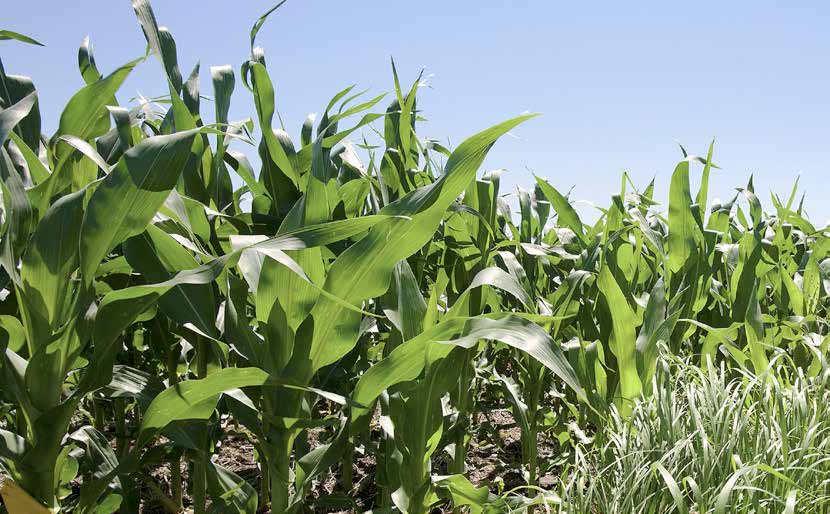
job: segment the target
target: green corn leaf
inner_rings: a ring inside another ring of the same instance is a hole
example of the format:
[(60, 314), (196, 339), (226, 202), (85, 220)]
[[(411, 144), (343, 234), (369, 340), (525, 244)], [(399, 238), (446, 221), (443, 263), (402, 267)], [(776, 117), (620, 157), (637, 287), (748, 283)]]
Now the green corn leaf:
[(264, 65), (258, 62), (253, 62), (250, 66), (255, 100), (260, 126), (269, 156), (282, 172), (297, 188), (300, 184), (300, 178), (282, 144), (277, 138), (272, 127), (272, 123), (275, 110), (273, 85)]
[(609, 270), (608, 266), (603, 266), (597, 280), (598, 287), (605, 299), (606, 304), (611, 316), (612, 326), (609, 347), (616, 358), (619, 377), (619, 398), (626, 411), (631, 407), (630, 403), (640, 395), (642, 387), (636, 364), (636, 337), (635, 333), (636, 319), (619, 285)]
[[(287, 250), (299, 250), (328, 244), (360, 234), (386, 219), (386, 216), (374, 215), (354, 219), (337, 221), (315, 226), (301, 228), (271, 239), (252, 237), (238, 240), (239, 249), (196, 268), (180, 271), (163, 282), (135, 286), (110, 292), (100, 301), (93, 331), (94, 353), (81, 385), (75, 393), (80, 394), (105, 386), (110, 382), (114, 356), (112, 349), (119, 335), (143, 312), (175, 287), (210, 284), (219, 278), (228, 266), (234, 265), (245, 252), (261, 252), (266, 255), (279, 258), (286, 265), (303, 273), (293, 260), (283, 253)], [(331, 299), (339, 305), (343, 300)]]
[(20, 33), (9, 30), (0, 30), (0, 40), (16, 40), (22, 42), (39, 46), (46, 46), (30, 37)]
[(84, 81), (88, 85), (99, 81), (102, 77), (102, 75), (98, 69), (94, 57), (92, 45), (89, 36), (86, 36), (82, 41), (78, 53), (78, 60), (79, 70)]
[(350, 404), (356, 407), (362, 406), (338, 395), (310, 387), (297, 385), (272, 376), (259, 368), (226, 368), (208, 375), (205, 379), (183, 381), (166, 389), (154, 398), (144, 414), (138, 438), (139, 446), (143, 446), (154, 435), (174, 421), (183, 420), (206, 419), (212, 414), (222, 393), (241, 388), (268, 385), (311, 392), (338, 403)]
[(531, 312), (535, 310), (534, 304), (533, 300), (522, 284), (512, 275), (497, 267), (488, 267), (478, 272), (465, 290), (458, 298), (450, 311), (449, 315), (457, 315), (465, 305), (468, 296), (473, 289), (484, 286), (488, 286), (503, 290), (508, 293), (521, 302), (522, 305)]
[(106, 107), (131, 72), (144, 58), (129, 62), (107, 76), (82, 88), (68, 102), (61, 115), (58, 129), (52, 138), (53, 143), (63, 135), (72, 135), (84, 140), (103, 135), (109, 128), (108, 118), (109, 114)]
[(64, 142), (75, 149), (88, 158), (105, 174), (109, 174), (110, 167), (104, 159), (90, 144), (83, 140), (74, 136), (68, 135), (60, 136), (60, 141)]
[(537, 185), (558, 215), (558, 222), (559, 226), (570, 228), (580, 240), (585, 241), (583, 224), (575, 210), (566, 197), (561, 194), (546, 181), (539, 177), (535, 177)]
[[(362, 239), (338, 257), (329, 271), (324, 288), (333, 295), (353, 304), (382, 294), (387, 288), (395, 263), (417, 251), (430, 237), (448, 207), (473, 179), (488, 150), (501, 135), (533, 116), (527, 115), (499, 124), (472, 137), (461, 144), (447, 162), (444, 175), (431, 185), (416, 191), (385, 207), (380, 213), (387, 215), (412, 217), (411, 223), (393, 218), (375, 227)], [(314, 324), (313, 339), (307, 351), (294, 354), (299, 364), (295, 369), (302, 374), (309, 374), (323, 366), (337, 360), (353, 347), (361, 319), (326, 297), (321, 297), (312, 310), (310, 317)]]
[[(36, 93), (35, 87), (30, 77), (15, 75), (3, 75), (1, 62), (0, 64), (0, 82), (2, 86), (0, 90), (0, 103), (10, 106), (18, 103), (28, 96)], [(30, 149), (38, 151), (41, 145), (41, 116), (39, 102), (35, 97), (35, 102), (26, 116), (18, 122), (15, 131)]]
[(87, 192), (83, 190), (63, 197), (53, 204), (45, 214), (36, 228), (21, 265), (21, 278), (27, 309), (37, 311), (29, 314), (46, 322), (46, 326), (29, 326), (31, 341), (36, 345), (45, 343), (48, 339), (49, 327), (57, 328), (67, 321), (73, 284), (68, 279), (79, 265), (78, 251), (81, 223), (84, 212), (84, 198)]
[(175, 184), (190, 153), (191, 146), (198, 131), (193, 130), (170, 135), (147, 138), (126, 152), (110, 173), (95, 190), (90, 199), (82, 222), (80, 246), (81, 273), (87, 283), (91, 282), (97, 267), (111, 249), (126, 239), (142, 232), (162, 205)]
[(211, 462), (208, 467), (208, 488), (214, 503), (214, 509), (225, 513), (256, 514), (258, 505), (257, 491), (247, 482), (237, 474), (222, 466)]
[[(132, 268), (139, 271), (151, 282), (161, 282), (168, 279), (177, 272), (196, 268), (199, 264), (193, 256), (175, 239), (154, 225), (148, 225), (144, 232), (127, 240), (124, 244), (124, 253)], [(171, 319), (181, 324), (192, 323), (203, 333), (214, 337), (218, 336), (215, 324), (216, 306), (212, 288), (207, 284), (190, 284), (173, 287), (158, 300), (162, 309)]]
[(685, 160), (678, 164), (672, 176), (670, 190), (668, 223), (669, 227), (668, 246), (668, 264), (671, 271), (676, 273), (685, 267), (693, 259), (696, 252), (696, 235), (697, 226), (692, 213), (692, 202), (690, 194), (689, 177), (689, 162)]
[[(494, 317), (452, 318), (430, 328), (396, 348), (391, 354), (377, 363), (362, 376), (355, 387), (352, 399), (358, 404), (371, 405), (384, 390), (398, 383), (416, 379), (430, 363), (447, 356), (454, 346), (470, 348), (480, 340), (495, 340), (522, 350), (533, 357), (564, 381), (580, 396), (584, 394), (575, 373), (556, 344), (551, 340), (549, 335), (537, 325), (516, 316), (503, 315)], [(354, 408), (351, 425), (359, 427), (371, 413), (368, 409)]]
[(37, 99), (37, 94), (33, 92), (12, 105), (0, 112), (0, 147), (4, 144), (12, 131), (30, 112), (36, 103)]
[(257, 34), (264, 24), (269, 16), (271, 14), (284, 4), (288, 0), (282, 0), (272, 7), (261, 16), (257, 20), (254, 24), (250, 32), (250, 36), (251, 50), (253, 51)]

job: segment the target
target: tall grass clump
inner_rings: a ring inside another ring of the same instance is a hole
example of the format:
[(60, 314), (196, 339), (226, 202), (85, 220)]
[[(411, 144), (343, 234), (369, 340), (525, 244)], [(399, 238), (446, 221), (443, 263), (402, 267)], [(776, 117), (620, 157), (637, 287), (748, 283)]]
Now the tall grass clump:
[(611, 411), (607, 425), (596, 434), (593, 446), (578, 454), (575, 465), (566, 473), (563, 495), (566, 512), (720, 513), (767, 512), (826, 512), (830, 506), (830, 373), (809, 377), (787, 366), (779, 372), (756, 376), (750, 373), (732, 373), (723, 366), (700, 368), (674, 358), (660, 378), (654, 382), (654, 394), (634, 407), (630, 417), (623, 417), (615, 408)]

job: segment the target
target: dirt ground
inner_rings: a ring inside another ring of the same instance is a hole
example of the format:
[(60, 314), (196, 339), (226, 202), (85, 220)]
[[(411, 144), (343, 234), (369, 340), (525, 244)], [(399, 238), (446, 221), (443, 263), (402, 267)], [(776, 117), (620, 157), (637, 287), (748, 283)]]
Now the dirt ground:
[[(467, 475), (473, 484), (479, 486), (485, 485), (495, 494), (525, 485), (525, 479), (522, 474), (520, 431), (508, 409), (494, 409), (486, 414), (478, 413), (474, 424), (476, 428), (469, 446), (466, 462)], [(352, 488), (346, 492), (339, 480), (339, 469), (331, 469), (314, 480), (309, 505), (314, 504), (314, 513), (344, 513), (361, 512), (371, 508), (379, 492), (374, 477), (376, 468), (374, 454), (362, 453), (359, 448), (355, 453)], [(228, 429), (213, 461), (234, 472), (260, 491), (260, 475), (250, 438), (245, 432)], [(161, 466), (151, 470), (150, 475), (162, 493), (170, 492), (170, 470), (168, 466)], [(161, 504), (153, 499), (153, 491), (145, 486), (142, 495), (147, 497), (142, 506), (142, 514), (154, 514), (165, 512)], [(540, 435), (538, 443), (540, 464), (553, 455), (557, 449), (555, 443)], [(555, 484), (556, 477), (543, 471), (539, 481), (540, 487), (549, 488)], [(320, 430), (311, 430), (309, 434), (309, 446), (314, 449), (320, 435)], [(436, 457), (436, 472), (443, 472), (441, 455)], [(183, 477), (187, 479), (187, 466), (183, 463), (181, 469)], [(437, 508), (434, 513), (450, 512), (450, 508)], [(183, 500), (186, 508), (190, 502), (190, 498), (186, 493)], [(270, 513), (270, 509), (265, 505), (259, 512)], [(357, 510), (352, 506), (352, 502), (357, 503)]]

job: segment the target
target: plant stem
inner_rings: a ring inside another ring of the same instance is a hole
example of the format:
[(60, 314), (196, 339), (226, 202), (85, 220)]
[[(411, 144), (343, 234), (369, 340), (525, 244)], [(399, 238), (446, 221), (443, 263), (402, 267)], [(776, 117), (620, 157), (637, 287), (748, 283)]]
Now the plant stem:
[[(277, 393), (271, 390), (263, 393), (261, 406), (263, 429), (265, 436), (260, 457), (262, 468), (267, 467), (267, 474), (271, 503), (271, 512), (279, 513), (293, 512), (287, 509), (291, 500), (291, 487), (292, 483), (291, 462), (295, 441), (300, 431), (293, 427), (284, 425), (284, 419), (295, 419), (301, 415), (303, 395), (283, 392)], [(294, 491), (294, 495), (302, 495), (304, 491)], [(299, 458), (299, 453), (295, 459)]]
[(206, 461), (206, 455), (199, 453), (194, 457), (192, 483), (193, 481), (193, 500), (194, 514), (206, 514)]
[[(209, 451), (201, 451), (196, 454), (193, 467), (193, 490), (194, 514), (204, 514), (206, 511), (207, 459), (209, 458)], [(198, 379), (206, 378), (207, 373), (207, 352), (209, 348), (205, 339), (201, 336), (197, 336), (195, 349), (196, 369), (196, 375)]]
[[(181, 511), (183, 507), (183, 497), (181, 467), (181, 456), (179, 455), (170, 460), (171, 477), (170, 480), (170, 490), (172, 502), (177, 506), (178, 511)], [(173, 386), (179, 382), (177, 369), (179, 360), (179, 354), (180, 348), (178, 343), (172, 346), (168, 351), (166, 364), (169, 386)]]
[(15, 414), (15, 425), (16, 433), (21, 434), (29, 434), (28, 424), (24, 413), (22, 409), (18, 408)]
[(260, 470), (261, 474), (260, 479), (260, 496), (263, 501), (270, 498), (270, 477), (269, 468), (265, 460), (263, 455), (261, 455)]
[(470, 393), (471, 380), (470, 371), (471, 366), (467, 365), (474, 357), (475, 349), (465, 350), (465, 361), (458, 383), (458, 417), (457, 424), (460, 428), (455, 435), (455, 441), (454, 456), (452, 466), (452, 473), (457, 474), (463, 474), (465, 471), (466, 449), (466, 430), (469, 425)]
[(92, 409), (93, 419), (93, 424), (94, 428), (100, 432), (104, 432), (104, 421), (105, 411), (101, 407), (100, 403), (97, 399), (93, 393), (90, 399)]
[(341, 463), (341, 486), (347, 494), (351, 491), (353, 484), (353, 471), (354, 449), (354, 441), (353, 437), (349, 436), (344, 452)]
[(116, 448), (118, 456), (121, 457), (128, 451), (128, 441), (125, 414), (125, 403), (123, 398), (115, 398), (113, 401), (114, 416), (116, 435)]
[[(529, 428), (529, 433), (526, 437), (526, 443), (524, 449), (528, 452), (525, 459), (528, 469), (528, 485), (532, 487), (536, 486), (538, 481), (537, 470), (538, 472), (538, 448), (537, 444), (538, 432), (538, 425), (537, 421), (538, 415), (539, 403), (542, 393), (542, 389), (544, 382), (544, 371), (538, 363), (528, 360), (528, 367), (535, 376), (535, 380), (530, 388), (529, 397), (527, 405), (528, 409), (527, 415)], [(533, 514), (533, 507), (529, 506), (527, 512), (529, 514)]]
[(170, 513), (177, 513), (182, 511), (181, 505), (177, 504), (174, 499), (172, 499), (166, 496), (161, 488), (150, 478), (146, 476), (139, 475), (141, 481), (147, 485), (156, 500), (160, 502), (165, 512)]
[(283, 429), (276, 429), (273, 434), (273, 442), (275, 453), (269, 469), (270, 482), (271, 508), (271, 512), (287, 512), (289, 501), (290, 473), (290, 468), (291, 452), (293, 444), (293, 438), (289, 430)]

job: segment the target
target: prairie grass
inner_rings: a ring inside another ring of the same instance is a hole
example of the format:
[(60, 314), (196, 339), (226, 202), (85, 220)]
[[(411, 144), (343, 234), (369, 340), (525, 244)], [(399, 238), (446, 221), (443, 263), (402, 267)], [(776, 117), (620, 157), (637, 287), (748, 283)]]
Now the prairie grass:
[(800, 370), (784, 365), (758, 378), (748, 373), (737, 373), (722, 366), (710, 366), (706, 370), (673, 357), (665, 362), (664, 370), (655, 381), (651, 398), (636, 403), (630, 417), (626, 418), (612, 408), (607, 425), (597, 432), (592, 446), (579, 450), (573, 466), (567, 470), (562, 491), (566, 512), (716, 513), (783, 512), (828, 512), (830, 505), (830, 372), (807, 378)]

